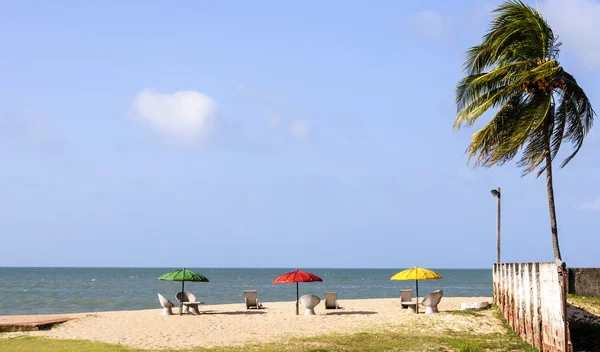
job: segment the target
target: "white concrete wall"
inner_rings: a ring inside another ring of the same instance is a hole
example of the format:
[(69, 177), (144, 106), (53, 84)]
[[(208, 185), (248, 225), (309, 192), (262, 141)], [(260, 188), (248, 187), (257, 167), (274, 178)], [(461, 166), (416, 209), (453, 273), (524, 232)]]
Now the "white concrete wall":
[(561, 267), (554, 263), (503, 263), (494, 265), (493, 279), (494, 283), (494, 300), (510, 325), (525, 341), (537, 348), (542, 352), (569, 352), (570, 344), (565, 339), (567, 327), (564, 318), (564, 307), (563, 303), (566, 293), (566, 288), (562, 284)]

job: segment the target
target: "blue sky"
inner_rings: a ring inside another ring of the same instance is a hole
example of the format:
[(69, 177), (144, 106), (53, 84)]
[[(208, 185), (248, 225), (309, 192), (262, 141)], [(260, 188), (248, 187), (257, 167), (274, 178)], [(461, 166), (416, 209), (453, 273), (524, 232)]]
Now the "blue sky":
[[(18, 1), (0, 3), (0, 185), (0, 235), (3, 245), (0, 266), (316, 267), (377, 267), (490, 268), (495, 259), (496, 202), (489, 190), (499, 186), (503, 189), (502, 256), (504, 261), (552, 261), (545, 178), (524, 177), (513, 162), (501, 168), (473, 169), (464, 152), (475, 129), (451, 130), (456, 116), (454, 94), (466, 48), (478, 44), (491, 18), (490, 12), (499, 1), (464, 1), (361, 2), (335, 1), (290, 4), (273, 1), (180, 1), (175, 4), (158, 1)], [(577, 158), (554, 174), (562, 257), (571, 266), (600, 266), (598, 258), (600, 219), (600, 135), (594, 127)], [(564, 43), (561, 64), (577, 77), (594, 105), (600, 111), (600, 77), (599, 2), (588, 0), (539, 0), (540, 9)]]

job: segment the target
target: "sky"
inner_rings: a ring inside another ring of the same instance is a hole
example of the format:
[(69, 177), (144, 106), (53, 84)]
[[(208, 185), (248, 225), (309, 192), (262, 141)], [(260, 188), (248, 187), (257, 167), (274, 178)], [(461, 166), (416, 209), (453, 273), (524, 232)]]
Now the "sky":
[[(496, 201), (489, 190), (502, 187), (502, 260), (508, 262), (553, 261), (545, 177), (523, 176), (515, 162), (489, 169), (475, 169), (464, 154), (472, 134), (491, 117), (488, 113), (472, 128), (452, 130), (456, 114), (453, 91), (461, 78), (465, 50), (479, 43), (500, 1), (338, 1), (293, 3), (276, 1), (25, 1), (0, 1), (0, 214), (1, 266), (219, 267), (362, 268), (491, 268), (496, 258)], [(564, 260), (570, 267), (599, 267), (600, 227), (600, 131), (594, 126), (577, 157), (565, 168), (554, 172), (560, 246)], [(560, 63), (578, 79), (596, 109), (600, 112), (600, 21), (600, 0), (539, 0), (537, 5), (563, 43)], [(563, 144), (565, 156), (571, 145)]]

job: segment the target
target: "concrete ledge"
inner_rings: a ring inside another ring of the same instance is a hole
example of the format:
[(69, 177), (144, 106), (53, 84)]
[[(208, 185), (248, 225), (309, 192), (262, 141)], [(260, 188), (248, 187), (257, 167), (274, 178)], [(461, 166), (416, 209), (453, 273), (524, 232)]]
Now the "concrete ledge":
[(54, 319), (41, 321), (29, 322), (12, 322), (0, 323), (0, 332), (8, 332), (29, 331), (48, 330), (54, 326), (54, 325), (61, 324), (67, 321), (75, 319), (76, 318), (60, 318)]

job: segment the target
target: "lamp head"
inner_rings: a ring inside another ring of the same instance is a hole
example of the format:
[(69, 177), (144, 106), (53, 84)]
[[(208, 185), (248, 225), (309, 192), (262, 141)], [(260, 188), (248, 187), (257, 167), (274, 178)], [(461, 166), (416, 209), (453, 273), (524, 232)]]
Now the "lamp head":
[(499, 190), (493, 189), (495, 190), (491, 190), (491, 192), (493, 195), (494, 196), (498, 198), (500, 198), (500, 192), (497, 191)]

